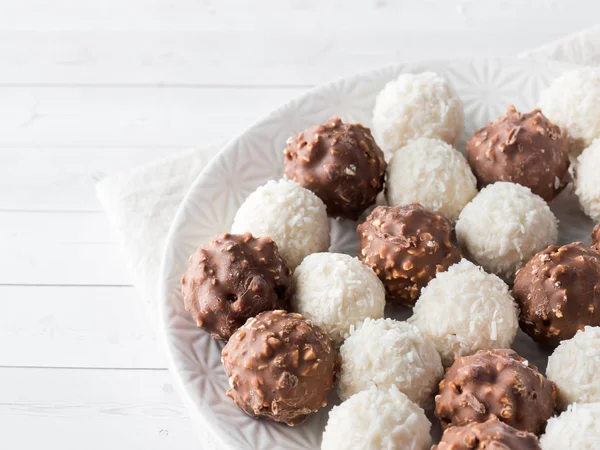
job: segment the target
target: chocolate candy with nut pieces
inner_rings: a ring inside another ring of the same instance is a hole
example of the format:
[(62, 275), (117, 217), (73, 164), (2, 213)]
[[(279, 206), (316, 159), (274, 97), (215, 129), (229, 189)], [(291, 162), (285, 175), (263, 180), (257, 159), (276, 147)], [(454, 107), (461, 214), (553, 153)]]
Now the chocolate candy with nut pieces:
[(594, 227), (592, 234), (592, 242), (591, 247), (595, 250), (600, 252), (600, 223)]
[(440, 419), (443, 427), (454, 426), (463, 426), (473, 422), (484, 422), (495, 418), (517, 429), (537, 434), (543, 432), (547, 420), (552, 416), (556, 403), (557, 388), (554, 383), (548, 380), (531, 364), (511, 349), (483, 350), (471, 356), (455, 357), (455, 362), (448, 370), (439, 385), (439, 393), (435, 398), (435, 413)]
[(373, 269), (382, 281), (387, 291), (388, 301), (401, 303), (413, 307), (420, 294), (421, 289), (438, 273), (446, 270), (461, 259), (461, 253), (456, 243), (451, 222), (445, 218), (424, 208), (417, 203), (392, 207), (378, 206), (357, 229), (360, 241), (359, 259), (365, 264)]
[(250, 233), (235, 235), (225, 233), (218, 236), (208, 244), (198, 249), (190, 258), (190, 265), (181, 279), (185, 308), (192, 316), (198, 325), (210, 333), (213, 338), (227, 340), (233, 332), (245, 323), (247, 319), (267, 310), (288, 309), (289, 305), (288, 289), (291, 282), (291, 272), (279, 254), (276, 244), (268, 237), (255, 238)]
[(534, 193), (549, 201), (561, 192), (571, 179), (568, 170), (570, 164), (566, 138), (559, 127), (553, 124), (537, 108), (528, 113), (519, 113), (511, 104), (506, 114), (477, 131), (467, 144), (468, 161), (476, 176), (480, 188), (498, 181), (509, 181), (529, 187)]
[(563, 340), (572, 338), (578, 330), (583, 330), (586, 325), (600, 326), (600, 253), (583, 245), (581, 241), (563, 246), (551, 246), (536, 255), (518, 272), (515, 280), (513, 294), (520, 308), (520, 324), (522, 329), (536, 341), (550, 348), (555, 347)]
[(369, 129), (359, 124), (344, 124), (340, 118), (336, 117), (320, 125), (314, 126), (288, 139), (285, 151), (285, 176), (313, 192), (326, 204), (328, 216), (357, 220), (367, 207), (375, 203), (376, 196), (383, 189), (386, 167), (383, 151), (376, 144)]
[(232, 398), (237, 406), (249, 415), (255, 417), (263, 417), (292, 426), (302, 423), (308, 415), (327, 405), (327, 397), (334, 384), (336, 371), (338, 364), (336, 353), (328, 336), (322, 330), (298, 314), (279, 310), (265, 312), (251, 319), (234, 333), (222, 352), (222, 361), (231, 386), (226, 395)]
[(489, 450), (493, 449), (500, 450), (541, 450), (537, 437), (533, 434), (528, 432), (515, 429), (496, 419), (491, 419), (483, 423), (479, 423), (473, 422), (465, 426), (457, 427), (451, 427), (446, 429), (439, 444), (431, 450)]

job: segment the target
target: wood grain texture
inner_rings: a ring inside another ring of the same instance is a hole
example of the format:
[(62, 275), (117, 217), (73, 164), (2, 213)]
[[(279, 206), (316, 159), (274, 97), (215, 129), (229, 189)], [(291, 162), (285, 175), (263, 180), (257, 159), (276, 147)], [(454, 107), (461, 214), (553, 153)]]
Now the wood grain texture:
[(75, 87), (0, 87), (0, 147), (80, 147), (84, 146), (113, 147), (141, 146), (156, 147), (197, 147), (215, 140), (225, 139), (241, 132), (258, 118), (303, 91), (302, 89), (214, 89), (129, 87), (119, 88)]
[(147, 316), (147, 312), (133, 287), (123, 288), (100, 286), (79, 287), (75, 286), (0, 286), (0, 366), (40, 367), (139, 368), (165, 369), (167, 365), (159, 342)]
[[(95, 190), (96, 183), (107, 175), (148, 163), (188, 149), (184, 147), (82, 147), (69, 147), (17, 148), (0, 148), (0, 211), (40, 211), (44, 212), (63, 211), (75, 212), (80, 211), (102, 211), (96, 195)], [(40, 229), (36, 220), (29, 222), (30, 228)]]
[(191, 422), (173, 389), (167, 371), (54, 369), (0, 368), (0, 421), (2, 425), (2, 449), (30, 449), (43, 448), (67, 450), (144, 449), (187, 450), (198, 449)]

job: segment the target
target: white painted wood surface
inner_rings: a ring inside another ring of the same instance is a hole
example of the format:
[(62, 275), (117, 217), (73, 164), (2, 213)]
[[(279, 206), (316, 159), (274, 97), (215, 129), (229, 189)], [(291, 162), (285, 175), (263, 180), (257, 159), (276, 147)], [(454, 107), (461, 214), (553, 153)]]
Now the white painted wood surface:
[(312, 85), (393, 61), (439, 57), (511, 55), (593, 24), (600, 15), (600, 3), (590, 0), (476, 0), (376, 0), (370, 1), (322, 0), (109, 0), (84, 2), (77, 0), (0, 0), (0, 449), (201, 449), (184, 409), (172, 389), (163, 356), (92, 189), (103, 175), (236, 134), (267, 111)]

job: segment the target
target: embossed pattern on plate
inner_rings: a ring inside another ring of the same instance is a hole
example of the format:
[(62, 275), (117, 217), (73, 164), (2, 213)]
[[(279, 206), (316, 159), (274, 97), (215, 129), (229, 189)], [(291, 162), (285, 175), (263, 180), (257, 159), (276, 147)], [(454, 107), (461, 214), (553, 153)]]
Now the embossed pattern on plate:
[[(401, 73), (433, 71), (443, 76), (458, 93), (465, 106), (465, 131), (459, 147), (464, 149), (464, 142), (475, 130), (504, 112), (507, 105), (513, 103), (519, 109), (530, 109), (535, 106), (539, 93), (555, 77), (573, 66), (566, 64), (500, 58), (480, 60), (443, 60), (398, 64), (343, 79), (316, 88), (282, 106), (229, 143), (195, 181), (179, 209), (170, 231), (163, 259), (160, 293), (161, 331), (175, 383), (199, 428), (214, 435), (225, 449), (319, 449), (328, 410), (321, 411), (296, 428), (252, 419), (241, 412), (225, 394), (227, 380), (220, 361), (221, 344), (199, 329), (184, 310), (180, 293), (180, 278), (187, 265), (189, 255), (216, 234), (229, 229), (236, 211), (248, 194), (268, 180), (280, 178), (282, 174), (284, 141), (293, 133), (337, 115), (348, 121), (371, 125), (371, 114), (376, 95), (385, 83)], [(569, 188), (553, 203), (552, 208), (561, 221), (560, 242), (587, 241), (593, 224), (579, 210), (577, 202)], [(355, 222), (332, 222), (332, 251), (356, 253)], [(524, 356), (545, 369), (546, 357), (527, 337), (520, 333), (514, 347)]]

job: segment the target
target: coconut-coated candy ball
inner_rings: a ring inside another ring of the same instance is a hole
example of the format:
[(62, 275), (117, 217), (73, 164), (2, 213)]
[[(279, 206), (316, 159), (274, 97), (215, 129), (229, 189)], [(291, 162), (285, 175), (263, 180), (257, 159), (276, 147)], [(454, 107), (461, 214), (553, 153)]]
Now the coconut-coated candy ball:
[(328, 216), (357, 220), (365, 209), (375, 203), (376, 196), (382, 190), (385, 176), (386, 164), (383, 153), (374, 140), (369, 129), (360, 124), (345, 124), (339, 117), (335, 117), (325, 123), (311, 127), (288, 139), (285, 151), (285, 175), (316, 194), (326, 204)]
[(540, 439), (540, 444), (543, 450), (598, 450), (600, 447), (600, 403), (590, 403), (588, 404), (574, 404), (569, 407), (568, 411), (563, 412), (557, 417), (551, 418), (548, 422), (545, 433)]
[(416, 327), (406, 322), (389, 319), (366, 319), (357, 329), (353, 331), (340, 348), (341, 364), (339, 375), (338, 390), (339, 396), (343, 401), (356, 393), (374, 386), (380, 389), (395, 385), (413, 401), (423, 407), (431, 406), (433, 394), (443, 374), (443, 368), (440, 357), (432, 341)]
[(547, 420), (552, 416), (556, 402), (556, 386), (539, 372), (535, 367), (511, 349), (478, 351), (474, 356), (457, 357), (439, 385), (439, 393), (436, 397), (436, 406), (435, 413), (440, 419), (444, 428), (450, 425), (463, 426), (471, 422), (483, 422), (495, 418), (517, 429), (538, 434), (543, 431)]
[(562, 341), (549, 358), (546, 373), (548, 378), (558, 386), (559, 390), (558, 403), (561, 408), (566, 409), (568, 405), (575, 403), (587, 403), (600, 402), (600, 327), (585, 326), (584, 330), (579, 330), (573, 338)]
[(567, 132), (569, 151), (574, 158), (595, 139), (600, 137), (600, 69), (588, 67), (567, 72), (558, 78), (545, 90), (541, 94), (539, 105), (546, 116), (554, 123)]
[(572, 338), (578, 330), (582, 330), (587, 325), (600, 327), (600, 253), (585, 246), (580, 241), (563, 246), (551, 246), (534, 256), (519, 272), (516, 277), (513, 292), (520, 309), (520, 324), (522, 329), (536, 341), (550, 347), (555, 347), (562, 340)]
[(499, 276), (510, 282), (519, 268), (538, 252), (555, 243), (558, 236), (557, 220), (546, 202), (540, 197), (532, 193), (529, 188), (511, 182), (497, 182), (482, 189), (477, 195), (462, 211), (456, 224), (456, 232), (459, 243), (467, 256), (486, 270)]
[(507, 425), (495, 419), (491, 419), (482, 423), (472, 422), (464, 426), (458, 427), (451, 427), (446, 429), (439, 444), (431, 450), (541, 450), (537, 437), (533, 434), (525, 431), (521, 431)]
[(507, 284), (495, 275), (486, 273), (483, 269), (465, 259), (451, 266), (447, 271), (439, 273), (422, 291), (421, 296), (414, 308), (414, 314), (408, 321), (415, 325), (432, 340), (441, 356), (445, 366), (450, 366), (456, 355), (470, 355), (479, 350), (510, 347), (515, 337), (518, 327), (518, 311)]
[(377, 96), (373, 112), (373, 125), (375, 138), (383, 150), (390, 155), (405, 145), (408, 141), (421, 137), (436, 138), (455, 146), (463, 131), (464, 123), (463, 104), (458, 96), (442, 77), (431, 71), (417, 74), (406, 73), (387, 83)]
[(231, 229), (233, 233), (240, 233), (249, 232), (256, 236), (270, 236), (276, 243), (281, 255), (290, 269), (294, 270), (306, 256), (312, 253), (327, 251), (330, 243), (329, 224), (325, 205), (314, 193), (292, 181), (286, 180), (275, 181), (271, 180), (251, 193), (237, 211)]
[(311, 321), (325, 331), (337, 346), (341, 345), (351, 328), (359, 325), (366, 317), (383, 318), (386, 301), (384, 286), (374, 272), (355, 258), (345, 254), (327, 252), (311, 254), (295, 269), (292, 280), (292, 309)]
[(373, 388), (357, 393), (331, 410), (323, 436), (321, 450), (429, 450), (431, 443), (430, 431), (431, 425), (422, 409), (412, 401), (395, 386), (388, 389), (381, 389)]
[(199, 248), (190, 258), (190, 265), (181, 280), (185, 307), (199, 326), (206, 330), (216, 339), (228, 340), (232, 333), (245, 323), (247, 319), (267, 310), (280, 309), (288, 309), (289, 305), (288, 289), (291, 283), (291, 272), (280, 256), (276, 244), (268, 237), (255, 238), (249, 233), (234, 235), (226, 233), (216, 237), (210, 243)]
[(388, 166), (388, 176), (386, 184), (386, 198), (390, 206), (406, 204), (416, 202), (428, 209), (444, 216), (453, 222), (457, 219), (462, 209), (477, 193), (476, 180), (464, 156), (450, 145), (438, 139), (419, 138), (412, 141), (394, 153)]
[(302, 423), (308, 415), (327, 405), (327, 396), (334, 384), (337, 362), (336, 353), (328, 336), (321, 330), (298, 314), (277, 310), (264, 312), (249, 320), (234, 333), (222, 351), (222, 361), (229, 380), (230, 389), (226, 392), (239, 408), (249, 415), (255, 417), (263, 417), (292, 426)]
[(461, 254), (455, 242), (451, 221), (439, 215), (427, 210), (417, 203), (407, 205), (390, 207), (378, 206), (357, 229), (360, 241), (359, 257), (363, 263), (372, 268), (382, 281), (386, 289), (389, 301), (401, 303), (412, 307), (417, 300), (421, 290), (433, 277), (461, 259)]
[(468, 160), (477, 178), (479, 186), (483, 187), (498, 181), (509, 181), (529, 187), (533, 192), (547, 201), (551, 200), (563, 190), (570, 180), (568, 169), (570, 164), (566, 138), (562, 133), (559, 127), (553, 124), (537, 109), (527, 113), (519, 113), (511, 104), (506, 114), (477, 131), (467, 144)]
[(600, 178), (598, 175), (600, 172), (600, 138), (596, 140), (579, 155), (575, 172), (575, 192), (579, 200), (580, 206), (585, 213), (595, 221), (600, 221)]

